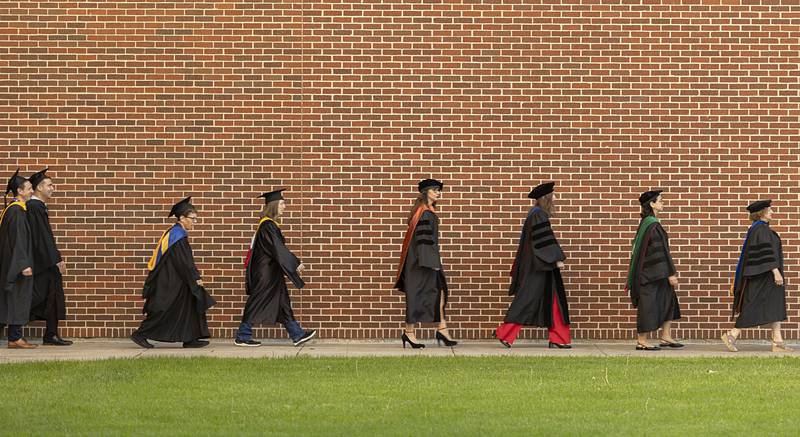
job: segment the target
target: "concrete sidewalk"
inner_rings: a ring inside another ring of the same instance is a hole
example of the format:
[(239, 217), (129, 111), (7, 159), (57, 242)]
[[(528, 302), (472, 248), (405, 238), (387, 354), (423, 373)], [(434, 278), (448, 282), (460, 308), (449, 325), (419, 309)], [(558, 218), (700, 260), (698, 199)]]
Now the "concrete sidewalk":
[(329, 357), (406, 356), (535, 356), (574, 356), (593, 357), (622, 356), (663, 358), (670, 357), (768, 357), (784, 355), (800, 357), (798, 344), (786, 343), (798, 351), (789, 353), (772, 353), (769, 341), (741, 341), (737, 343), (741, 352), (730, 353), (720, 341), (685, 341), (686, 347), (679, 349), (666, 349), (659, 351), (634, 351), (635, 341), (575, 341), (571, 350), (548, 349), (545, 341), (519, 341), (509, 350), (495, 341), (464, 341), (454, 348), (439, 347), (429, 340), (425, 349), (403, 349), (399, 341), (371, 341), (315, 340), (301, 347), (294, 347), (286, 340), (267, 340), (259, 347), (237, 347), (228, 339), (214, 339), (208, 347), (197, 349), (183, 349), (180, 343), (153, 343), (157, 346), (152, 349), (142, 349), (127, 339), (75, 339), (75, 345), (67, 347), (44, 346), (31, 350), (8, 350), (5, 342), (0, 343), (0, 363), (13, 363), (58, 360), (98, 360), (115, 358), (170, 357), (186, 357), (203, 356), (225, 358)]

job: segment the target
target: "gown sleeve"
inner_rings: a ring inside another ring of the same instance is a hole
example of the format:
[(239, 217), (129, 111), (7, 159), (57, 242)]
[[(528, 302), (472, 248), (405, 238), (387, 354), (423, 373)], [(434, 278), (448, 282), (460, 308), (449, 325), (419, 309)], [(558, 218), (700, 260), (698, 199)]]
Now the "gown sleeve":
[(34, 270), (37, 274), (57, 265), (62, 260), (60, 252), (57, 248), (50, 224), (46, 207), (42, 202), (36, 201), (28, 202), (27, 214), (27, 218), (30, 225), (32, 241)]
[(528, 232), (530, 236), (530, 247), (538, 262), (535, 263), (537, 270), (555, 270), (557, 261), (564, 261), (566, 257), (552, 229), (549, 217), (544, 211), (539, 211), (533, 215)]
[(20, 206), (13, 206), (7, 211), (4, 219), (6, 226), (6, 230), (12, 230), (14, 237), (13, 246), (9, 247), (9, 252), (1, 254), (4, 257), (8, 257), (10, 261), (5, 261), (9, 264), (6, 278), (4, 278), (6, 284), (14, 283), (26, 268), (33, 268), (32, 260), (33, 261), (29, 243), (30, 235), (30, 229), (26, 219), (26, 213)]
[(425, 211), (421, 216), (414, 232), (414, 239), (416, 244), (419, 266), (432, 269), (441, 269), (441, 261), (438, 237), (438, 221), (435, 215), (429, 211)]
[(640, 255), (640, 261), (639, 278), (640, 284), (646, 284), (665, 279), (675, 274), (676, 272), (669, 248), (667, 235), (663, 228), (659, 223), (655, 223), (648, 232), (647, 241), (642, 243), (647, 245), (646, 252)]
[(748, 241), (745, 257), (745, 261), (742, 273), (744, 277), (750, 277), (759, 275), (780, 267), (780, 247), (778, 247), (777, 238), (773, 238), (772, 231), (766, 226), (762, 225), (755, 228), (751, 237), (752, 241)]
[(292, 282), (298, 288), (303, 288), (305, 284), (297, 271), (297, 269), (301, 262), (286, 246), (284, 238), (279, 228), (273, 222), (265, 222), (259, 230), (259, 235), (260, 243), (264, 245), (265, 250), (272, 253), (274, 258), (279, 264), (284, 273)]

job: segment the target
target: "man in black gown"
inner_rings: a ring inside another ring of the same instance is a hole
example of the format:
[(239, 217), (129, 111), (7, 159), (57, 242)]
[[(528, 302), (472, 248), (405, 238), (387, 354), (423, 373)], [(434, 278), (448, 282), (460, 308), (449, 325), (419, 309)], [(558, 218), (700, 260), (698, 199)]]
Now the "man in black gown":
[[(28, 322), (33, 291), (33, 267), (30, 229), (26, 216), (26, 203), (33, 191), (30, 182), (19, 175), (19, 168), (10, 179), (4, 197), (4, 208), (0, 216), (0, 281), (0, 333), (4, 326), (8, 324), (8, 349), (32, 349), (38, 346), (29, 343), (22, 337), (22, 327)], [(11, 203), (7, 205), (5, 197), (10, 193), (13, 197)]]
[(43, 339), (43, 345), (66, 346), (72, 345), (72, 341), (62, 339), (58, 333), (59, 320), (66, 320), (65, 299), (62, 276), (66, 270), (65, 264), (57, 247), (49, 220), (48, 209), (45, 202), (50, 200), (54, 191), (52, 180), (46, 173), (48, 168), (32, 175), (29, 179), (34, 190), (34, 194), (26, 204), (27, 208), (27, 218), (31, 231), (33, 255), (34, 289), (30, 320), (46, 320), (46, 327)]

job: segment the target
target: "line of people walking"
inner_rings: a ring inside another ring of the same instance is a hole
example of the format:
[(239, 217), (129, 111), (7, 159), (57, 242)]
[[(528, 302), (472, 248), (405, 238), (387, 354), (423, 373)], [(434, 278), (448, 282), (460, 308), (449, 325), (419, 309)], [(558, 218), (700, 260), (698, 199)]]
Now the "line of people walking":
[[(44, 345), (68, 346), (73, 343), (58, 336), (58, 321), (66, 318), (62, 275), (67, 271), (54, 240), (46, 204), (53, 196), (54, 183), (45, 169), (26, 179), (16, 172), (8, 181), (0, 223), (0, 276), (4, 281), (0, 296), (0, 327), (8, 326), (8, 348), (30, 349), (38, 346), (22, 338), (22, 326), (31, 320), (46, 319)], [(558, 349), (572, 348), (568, 299), (562, 275), (567, 258), (549, 221), (556, 211), (555, 182), (546, 182), (534, 188), (528, 196), (534, 203), (523, 223), (511, 272), (509, 294), (513, 297), (503, 322), (494, 330), (494, 338), (510, 349), (524, 326), (547, 327), (549, 334), (548, 347)], [(174, 204), (168, 215), (177, 221), (160, 236), (147, 266), (148, 274), (142, 290), (144, 319), (129, 338), (142, 348), (153, 348), (151, 341), (178, 342), (187, 348), (207, 347), (209, 335), (206, 313), (216, 302), (205, 288), (188, 240), (198, 218), (198, 210), (191, 202), (191, 196)], [(301, 274), (306, 266), (287, 248), (281, 222), (286, 206), (283, 188), (260, 195), (265, 202), (244, 263), (246, 302), (240, 324), (233, 341), (236, 346), (256, 347), (262, 344), (253, 339), (253, 326), (282, 324), (296, 347), (316, 337), (316, 331), (303, 328), (293, 313), (286, 278), (298, 289), (305, 287)], [(445, 185), (436, 179), (425, 179), (417, 185), (419, 193), (410, 211), (394, 286), (405, 295), (405, 326), (400, 338), (403, 347), (424, 348), (415, 331), (416, 324), (435, 324), (436, 343), (450, 348), (459, 344), (447, 326), (448, 287), (440, 250), (438, 205)], [(648, 191), (640, 195), (641, 219), (633, 244), (625, 289), (637, 311), (637, 350), (648, 351), (685, 347), (672, 337), (672, 322), (682, 318), (675, 289), (679, 282), (670, 250), (668, 234), (658, 218), (665, 208), (662, 190)], [(787, 319), (782, 245), (779, 236), (768, 227), (773, 215), (771, 200), (760, 200), (747, 206), (752, 224), (746, 233), (732, 287), (735, 327), (721, 336), (722, 343), (731, 351), (737, 351), (736, 343), (742, 329), (766, 325), (773, 330), (773, 352), (791, 352), (782, 337), (781, 322)], [(660, 330), (658, 344), (651, 343), (647, 336)], [(10, 205), (5, 199), (11, 193)]]

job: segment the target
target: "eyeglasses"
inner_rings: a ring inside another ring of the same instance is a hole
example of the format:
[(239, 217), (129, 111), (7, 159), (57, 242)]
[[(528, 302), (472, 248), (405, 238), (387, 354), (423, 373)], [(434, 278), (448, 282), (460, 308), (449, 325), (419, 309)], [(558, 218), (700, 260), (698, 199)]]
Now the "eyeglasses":
[(189, 217), (191, 216), (187, 216), (185, 217), (193, 222), (195, 222), (199, 219), (198, 218), (197, 216)]

